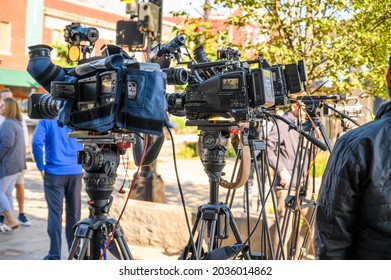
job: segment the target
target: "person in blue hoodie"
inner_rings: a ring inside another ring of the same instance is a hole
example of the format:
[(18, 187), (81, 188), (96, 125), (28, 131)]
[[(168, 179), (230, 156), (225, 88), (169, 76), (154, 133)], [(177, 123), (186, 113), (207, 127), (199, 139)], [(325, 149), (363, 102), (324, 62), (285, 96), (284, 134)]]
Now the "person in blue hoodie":
[(50, 247), (48, 255), (43, 259), (48, 260), (56, 260), (61, 259), (61, 248), (62, 240), (61, 236), (62, 230), (62, 225), (63, 203), (65, 198), (66, 223), (65, 228), (65, 232), (68, 250), (71, 248), (73, 237), (73, 226), (80, 220), (81, 212), (81, 200), (82, 178), (83, 171), (81, 165), (77, 163), (77, 152), (82, 150), (82, 145), (77, 142), (75, 138), (68, 138), (68, 134), (71, 130), (66, 127), (59, 127), (56, 120), (40, 120), (35, 128), (32, 139), (32, 149), (37, 168), (41, 172), (44, 183), (44, 191), (48, 209), (48, 221), (47, 230), (50, 240)]

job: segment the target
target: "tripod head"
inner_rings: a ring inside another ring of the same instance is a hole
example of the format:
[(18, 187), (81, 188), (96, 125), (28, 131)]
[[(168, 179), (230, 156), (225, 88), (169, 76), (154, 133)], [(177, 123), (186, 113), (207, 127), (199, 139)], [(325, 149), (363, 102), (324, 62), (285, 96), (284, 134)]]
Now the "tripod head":
[[(251, 158), (250, 149), (248, 145), (248, 123), (239, 124), (235, 122), (221, 120), (217, 121), (203, 120), (197, 120), (195, 121), (188, 121), (185, 125), (196, 125), (201, 132), (199, 136), (198, 145), (198, 153), (205, 168), (205, 171), (210, 179), (211, 189), (211, 193), (217, 193), (218, 185), (228, 189), (235, 189), (244, 185), (248, 180), (251, 167)], [(241, 146), (241, 163), (238, 176), (235, 182), (229, 182), (223, 179), (221, 179), (222, 171), (226, 164), (225, 159), (226, 146), (231, 135), (233, 144), (236, 143)], [(213, 196), (213, 200), (218, 198)]]
[(135, 143), (135, 138), (129, 135), (124, 136), (114, 135), (90, 136), (84, 132), (74, 131), (69, 134), (69, 138), (77, 138), (78, 142), (83, 144), (83, 150), (78, 152), (78, 161), (82, 166), (85, 171), (84, 181), (86, 186), (86, 191), (90, 199), (89, 203), (90, 217), (106, 217), (112, 203), (112, 195), (117, 174), (117, 170), (120, 160), (120, 156), (126, 153), (126, 149), (130, 147), (131, 143)]
[(229, 136), (228, 130), (218, 130), (203, 128), (198, 140), (202, 142), (203, 150), (200, 156), (206, 172), (221, 173), (226, 164), (225, 158), (226, 146), (228, 142)]

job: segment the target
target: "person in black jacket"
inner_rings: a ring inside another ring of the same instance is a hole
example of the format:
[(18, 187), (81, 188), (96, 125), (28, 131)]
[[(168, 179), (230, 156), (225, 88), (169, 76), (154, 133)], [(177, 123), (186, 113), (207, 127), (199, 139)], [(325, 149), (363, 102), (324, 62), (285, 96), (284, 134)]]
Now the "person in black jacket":
[(391, 259), (391, 140), (391, 100), (381, 106), (376, 115), (375, 120), (348, 132), (338, 139), (331, 154), (322, 178), (322, 183), (319, 195), (315, 223), (315, 244), (317, 259)]

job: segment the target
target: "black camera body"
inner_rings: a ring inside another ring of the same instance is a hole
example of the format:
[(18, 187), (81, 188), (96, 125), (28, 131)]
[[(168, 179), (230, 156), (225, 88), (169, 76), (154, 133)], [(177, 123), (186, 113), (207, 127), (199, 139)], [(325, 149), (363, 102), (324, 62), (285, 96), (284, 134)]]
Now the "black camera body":
[(185, 103), (184, 107), (188, 120), (204, 120), (213, 117), (217, 117), (232, 118), (236, 121), (247, 121), (250, 117), (250, 110), (262, 106), (268, 107), (274, 105), (274, 92), (271, 71), (264, 69), (248, 69), (242, 68), (217, 74), (203, 81), (193, 83), (189, 82), (185, 92)]
[(119, 86), (118, 79), (118, 75), (117, 71), (110, 70), (112, 71), (106, 71), (87, 77), (78, 79), (76, 83), (72, 83), (57, 81), (52, 82), (50, 92), (54, 100), (61, 100), (65, 101), (67, 100), (74, 101), (79, 111), (84, 111), (107, 104), (114, 101)]
[[(44, 45), (30, 46), (30, 59), (27, 71), (51, 94), (33, 93), (29, 95), (29, 118), (44, 119), (52, 119), (57, 118), (59, 125), (66, 125), (72, 129), (98, 133), (128, 133), (137, 132), (161, 136), (166, 116), (165, 86), (166, 76), (157, 63), (140, 63), (131, 59), (124, 53), (109, 53), (105, 56), (99, 57), (85, 61), (74, 68), (64, 69), (53, 64), (50, 60), (50, 47)], [(45, 77), (44, 73), (49, 73)]]
[(266, 66), (266, 68), (271, 70), (273, 74), (273, 84), (274, 88), (275, 102), (274, 106), (284, 106), (288, 104), (289, 94), (293, 94), (300, 93), (303, 89), (302, 84), (307, 80), (306, 75), (306, 71), (304, 61), (300, 60), (298, 64), (288, 64), (284, 67), (281, 65)]
[[(209, 62), (203, 49), (199, 47), (195, 51), (194, 57), (198, 63), (193, 63), (189, 65), (187, 86), (183, 94), (170, 94), (166, 96), (169, 113), (180, 116), (185, 115), (189, 121), (207, 120), (214, 117), (228, 118), (237, 122), (248, 121), (256, 116), (261, 108), (267, 108), (287, 105), (289, 93), (294, 94), (303, 91), (302, 85), (306, 80), (306, 71), (302, 60), (298, 64), (276, 65), (271, 66), (260, 56), (259, 60), (245, 61), (239, 61), (239, 54), (228, 48), (225, 52), (219, 52), (221, 58), (230, 57), (234, 60), (223, 60), (215, 62)], [(255, 63), (256, 67), (249, 67)], [(180, 79), (170, 79), (175, 81)]]

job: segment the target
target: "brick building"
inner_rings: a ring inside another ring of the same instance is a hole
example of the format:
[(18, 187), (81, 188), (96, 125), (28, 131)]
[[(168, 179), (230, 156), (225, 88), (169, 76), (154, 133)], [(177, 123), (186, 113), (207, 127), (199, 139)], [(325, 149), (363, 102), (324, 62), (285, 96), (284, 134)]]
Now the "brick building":
[[(100, 55), (100, 47), (105, 44), (116, 44), (117, 21), (127, 21), (131, 18), (126, 12), (126, 3), (116, 0), (2, 0), (2, 9), (0, 9), (0, 89), (10, 88), (18, 100), (25, 100), (30, 92), (45, 92), (26, 71), (29, 60), (28, 47), (37, 44), (51, 45), (57, 43), (66, 44), (64, 38), (64, 27), (74, 22), (78, 22), (83, 26), (91, 26), (97, 28), (99, 32), (99, 39), (96, 43), (92, 56)], [(162, 43), (167, 42), (177, 34), (172, 34), (172, 26), (178, 23), (178, 19), (171, 16), (163, 16)], [(246, 38), (248, 43), (252, 43), (256, 38), (257, 26), (248, 26), (245, 32), (233, 29), (232, 36), (236, 40)], [(224, 23), (229, 15), (219, 16), (209, 16), (210, 25), (217, 31), (225, 28)]]
[[(99, 6), (99, 0), (3, 0), (0, 12), (0, 89), (5, 88), (10, 88), (18, 100), (26, 99), (28, 94), (35, 91), (45, 92), (26, 71), (29, 59), (28, 52), (28, 46), (39, 44), (43, 44), (50, 45), (54, 43), (65, 43), (63, 36), (65, 26), (77, 21), (83, 26), (93, 26), (99, 30), (99, 40), (96, 42), (93, 55), (100, 55), (100, 47), (104, 44), (114, 44), (116, 36), (116, 23), (120, 20), (127, 20), (130, 16), (126, 14), (125, 5), (118, 0), (113, 1), (112, 10), (106, 6)], [(123, 6), (123, 9), (119, 8), (119, 4)]]

